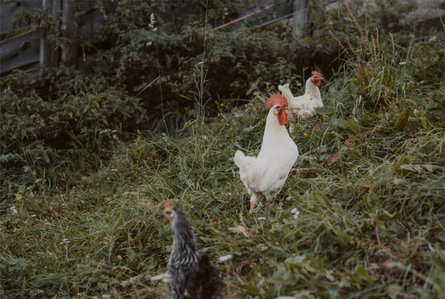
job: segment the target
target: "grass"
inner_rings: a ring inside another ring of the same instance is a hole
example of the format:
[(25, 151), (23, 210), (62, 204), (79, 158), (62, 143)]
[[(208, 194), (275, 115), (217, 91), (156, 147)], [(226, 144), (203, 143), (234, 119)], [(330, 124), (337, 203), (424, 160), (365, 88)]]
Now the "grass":
[[(87, 175), (67, 189), (39, 188), (39, 183), (22, 187), (10, 198), (12, 206), (0, 221), (0, 298), (50, 298), (54, 297), (99, 298), (158, 298), (167, 296), (167, 286), (161, 282), (152, 282), (149, 278), (164, 272), (172, 240), (172, 231), (159, 216), (164, 200), (171, 200), (189, 215), (193, 223), (201, 251), (209, 255), (224, 277), (226, 298), (272, 298), (283, 295), (301, 298), (440, 298), (445, 295), (445, 267), (444, 144), (443, 87), (436, 79), (420, 82), (414, 78), (420, 67), (430, 67), (427, 62), (418, 67), (411, 58), (423, 51), (414, 45), (397, 53), (389, 51), (397, 46), (389, 42), (378, 46), (369, 43), (345, 62), (344, 67), (322, 87), (322, 96), (326, 106), (317, 117), (306, 122), (295, 123), (296, 133), (292, 136), (300, 150), (300, 156), (277, 200), (261, 203), (256, 213), (248, 216), (248, 197), (232, 159), (237, 148), (255, 156), (259, 151), (266, 113), (261, 104), (267, 91), (255, 90), (247, 105), (233, 108), (228, 100), (218, 117), (207, 118), (205, 123), (189, 121), (179, 138), (149, 131), (139, 131), (128, 144), (116, 138), (111, 160), (102, 162), (99, 171)], [(233, 259), (218, 263), (217, 257), (232, 253)], [(291, 212), (294, 207), (300, 211), (297, 220)]]

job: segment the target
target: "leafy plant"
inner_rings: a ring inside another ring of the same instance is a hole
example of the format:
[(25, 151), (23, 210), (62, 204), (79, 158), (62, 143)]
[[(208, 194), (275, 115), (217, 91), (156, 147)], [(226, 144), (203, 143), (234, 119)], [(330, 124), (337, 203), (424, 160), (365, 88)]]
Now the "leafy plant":
[(125, 95), (119, 87), (110, 87), (103, 77), (94, 77), (90, 78), (79, 72), (61, 68), (47, 74), (43, 79), (31, 83), (25, 73), (17, 72), (5, 78), (1, 84), (2, 91), (1, 120), (2, 128), (0, 137), (3, 141), (1, 147), (2, 179), (2, 197), (11, 192), (9, 184), (31, 183), (37, 181), (46, 182), (50, 184), (67, 183), (67, 171), (72, 175), (79, 177), (89, 162), (108, 156), (107, 147), (118, 132), (135, 130), (148, 118), (138, 99)]

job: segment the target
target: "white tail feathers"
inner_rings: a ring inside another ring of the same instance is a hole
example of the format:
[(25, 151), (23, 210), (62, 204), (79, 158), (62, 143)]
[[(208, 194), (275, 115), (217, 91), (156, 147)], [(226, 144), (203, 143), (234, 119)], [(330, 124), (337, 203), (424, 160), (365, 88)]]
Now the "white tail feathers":
[(278, 88), (280, 92), (283, 92), (284, 87), (285, 88), (289, 88), (289, 83), (287, 83), (283, 85), (279, 85)]
[(242, 151), (238, 150), (237, 150), (234, 157), (234, 161), (237, 166), (239, 167), (237, 168), (241, 168), (242, 163), (243, 165), (243, 161), (245, 158), (245, 156)]
[(249, 156), (245, 156), (243, 152), (239, 150), (235, 152), (234, 161), (236, 165), (237, 165), (240, 171), (240, 173), (245, 171), (251, 167), (255, 161), (256, 159), (256, 157)]
[(278, 86), (279, 91), (285, 96), (288, 101), (292, 101), (294, 98), (294, 97), (289, 87), (289, 83), (286, 84)]

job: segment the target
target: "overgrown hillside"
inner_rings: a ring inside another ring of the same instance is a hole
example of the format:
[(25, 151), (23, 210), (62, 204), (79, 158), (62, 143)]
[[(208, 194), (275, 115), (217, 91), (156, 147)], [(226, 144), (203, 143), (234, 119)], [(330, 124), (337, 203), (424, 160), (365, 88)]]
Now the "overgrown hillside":
[[(296, 128), (292, 136), (301, 154), (276, 201), (261, 202), (256, 212), (249, 215), (249, 198), (233, 161), (234, 152), (239, 148), (251, 156), (259, 152), (267, 112), (262, 104), (269, 93), (276, 91), (278, 85), (289, 82), (294, 95), (301, 94), (303, 78), (292, 71), (292, 81), (284, 71), (271, 82), (259, 75), (246, 83), (245, 96), (208, 99), (206, 60), (197, 65), (196, 83), (190, 109), (178, 118), (164, 116), (179, 113), (158, 109), (147, 116), (148, 103), (129, 91), (123, 82), (109, 82), (103, 75), (87, 76), (64, 69), (57, 70), (58, 81), (50, 74), (27, 89), (20, 84), (27, 81), (17, 73), (2, 79), (2, 92), (14, 100), (2, 105), (2, 138), (10, 141), (2, 146), (3, 202), (0, 219), (0, 298), (167, 298), (168, 285), (149, 279), (165, 271), (172, 240), (171, 229), (159, 215), (164, 201), (171, 200), (191, 217), (201, 251), (207, 254), (220, 271), (225, 283), (224, 295), (228, 298), (274, 298), (278, 296), (301, 298), (442, 298), (445, 294), (445, 151), (445, 88), (444, 83), (445, 39), (442, 31), (422, 41), (361, 27), (351, 11), (342, 7), (343, 14), (350, 15), (355, 34), (351, 45), (335, 31), (331, 41), (342, 53), (340, 67), (327, 77), (320, 90), (325, 108), (318, 108), (314, 119), (287, 124)], [(26, 122), (14, 122), (19, 115), (38, 115)], [(234, 255), (228, 262), (218, 262), (218, 256)]]

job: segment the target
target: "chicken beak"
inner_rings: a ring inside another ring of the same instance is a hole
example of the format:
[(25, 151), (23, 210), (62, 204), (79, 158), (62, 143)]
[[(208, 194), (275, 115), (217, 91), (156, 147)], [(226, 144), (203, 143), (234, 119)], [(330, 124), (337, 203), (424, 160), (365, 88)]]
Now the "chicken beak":
[(169, 219), (163, 215), (162, 211), (160, 215), (163, 219), (164, 217), (165, 222), (168, 224), (170, 224), (171, 223)]
[(273, 112), (274, 115), (278, 115), (278, 110), (276, 108)]

